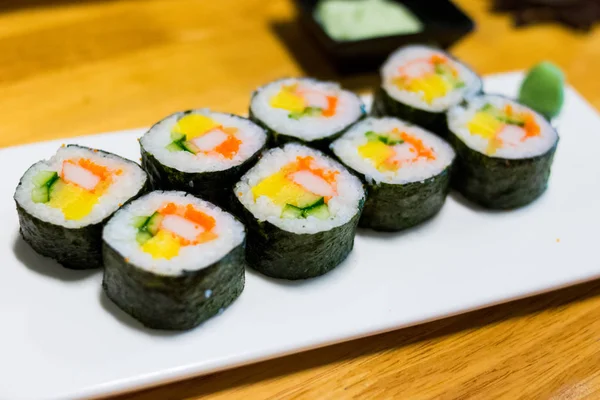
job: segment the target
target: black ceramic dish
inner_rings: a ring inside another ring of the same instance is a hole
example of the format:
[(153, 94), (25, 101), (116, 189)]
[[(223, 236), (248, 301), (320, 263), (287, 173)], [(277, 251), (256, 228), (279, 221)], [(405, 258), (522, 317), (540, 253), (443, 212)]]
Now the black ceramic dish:
[(399, 1), (415, 14), (424, 25), (423, 31), (413, 34), (388, 36), (363, 40), (351, 41), (337, 41), (328, 36), (321, 25), (315, 18), (314, 13), (318, 0), (295, 0), (299, 13), (300, 22), (311, 33), (339, 72), (362, 72), (374, 70), (379, 67), (392, 51), (403, 45), (418, 43), (433, 45), (446, 48), (473, 30), (475, 25), (471, 19), (451, 2), (446, 0), (413, 0)]

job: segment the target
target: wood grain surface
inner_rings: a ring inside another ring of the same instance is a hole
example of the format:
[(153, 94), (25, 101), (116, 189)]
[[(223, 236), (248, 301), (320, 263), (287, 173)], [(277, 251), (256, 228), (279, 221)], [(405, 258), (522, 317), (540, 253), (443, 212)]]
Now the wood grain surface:
[[(245, 112), (251, 90), (258, 85), (281, 76), (306, 75), (337, 79), (350, 89), (361, 90), (376, 84), (376, 76), (337, 77), (295, 22), (293, 8), (289, 0), (108, 0), (104, 1), (0, 0), (0, 147), (51, 139), (145, 126), (176, 110), (205, 106), (229, 112)], [(415, 327), (114, 398), (120, 400), (177, 399), (181, 398), (242, 399), (599, 399), (600, 391), (600, 282), (593, 282), (544, 295)], [(488, 14), (489, 2), (481, 0), (459, 0), (459, 4), (478, 22), (478, 31), (453, 48), (453, 52), (483, 74), (527, 68), (539, 60), (550, 59), (565, 69), (569, 82), (598, 109), (600, 105), (600, 29), (584, 35), (551, 24), (514, 31), (508, 17)]]

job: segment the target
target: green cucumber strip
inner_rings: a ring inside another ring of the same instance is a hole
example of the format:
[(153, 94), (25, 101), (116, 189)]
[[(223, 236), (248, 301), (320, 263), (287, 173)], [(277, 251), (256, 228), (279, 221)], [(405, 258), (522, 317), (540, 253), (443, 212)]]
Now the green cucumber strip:
[(138, 232), (136, 235), (136, 241), (141, 245), (142, 245), (152, 238), (154, 236), (152, 234), (146, 231), (138, 231)]
[(321, 204), (303, 211), (303, 213), (305, 217), (311, 216), (315, 217), (319, 219), (326, 219), (330, 217), (330, 213), (327, 205), (323, 203)]
[(48, 186), (42, 186), (33, 189), (31, 195), (32, 201), (35, 203), (47, 203), (49, 200), (49, 192), (50, 190)]
[(134, 227), (139, 229), (145, 227), (145, 226), (150, 219), (150, 217), (146, 216), (138, 216), (133, 218), (133, 222), (132, 224)]
[(195, 154), (198, 152), (198, 148), (192, 143), (188, 141), (182, 141), (184, 142), (180, 142), (180, 145), (183, 149), (184, 150), (190, 153)]
[(163, 217), (160, 213), (156, 212), (149, 218), (144, 228), (151, 234), (155, 236), (159, 229), (160, 229), (160, 225), (163, 219)]
[(492, 104), (488, 103), (486, 103), (480, 110), (480, 111), (487, 112), (491, 112), (491, 111), (495, 110), (495, 108)]
[(435, 73), (439, 75), (443, 76), (452, 84), (453, 88), (461, 88), (466, 86), (466, 84), (458, 78), (453, 75), (450, 69), (447, 65), (441, 64), (435, 64)]
[(305, 211), (318, 206), (325, 204), (324, 199), (323, 197), (319, 197), (316, 201), (304, 207), (301, 208)]
[(387, 145), (393, 145), (400, 144), (404, 143), (404, 140), (396, 138), (392, 138), (389, 136), (375, 133), (374, 131), (369, 131), (365, 133), (365, 135), (369, 141), (374, 141), (378, 140)]
[(182, 133), (173, 131), (170, 136), (173, 142), (181, 142), (186, 140), (186, 135)]
[(400, 144), (404, 143), (404, 140), (400, 139), (392, 138), (388, 136), (379, 136), (379, 140), (385, 144), (390, 146), (393, 145)]
[(184, 151), (184, 149), (181, 145), (180, 142), (173, 142), (166, 146), (166, 149), (171, 152)]
[(522, 127), (526, 124), (523, 120), (511, 117), (505, 116), (496, 116), (496, 120), (497, 119), (501, 122), (511, 125), (516, 125)]
[(286, 204), (283, 209), (281, 214), (281, 218), (290, 219), (294, 219), (301, 218), (303, 215), (303, 209), (289, 204)]
[(309, 197), (303, 202), (296, 205), (299, 208), (304, 209), (313, 205), (323, 198), (317, 195), (310, 194), (306, 196)]
[(510, 116), (508, 116), (501, 111), (496, 108), (491, 104), (487, 103), (479, 110), (488, 113), (493, 116), (499, 121), (503, 123), (511, 125), (515, 125), (523, 127), (525, 123), (524, 120)]
[(365, 133), (366, 138), (370, 141), (374, 141), (379, 140), (379, 136), (376, 132), (372, 131), (369, 131)]
[(303, 117), (308, 116), (317, 116), (321, 114), (322, 113), (322, 109), (318, 107), (306, 107), (303, 111), (299, 112), (293, 112), (288, 115), (289, 118), (297, 120)]
[(58, 179), (58, 175), (57, 172), (53, 171), (41, 171), (33, 178), (33, 182), (35, 186), (39, 188), (43, 186), (50, 186)]

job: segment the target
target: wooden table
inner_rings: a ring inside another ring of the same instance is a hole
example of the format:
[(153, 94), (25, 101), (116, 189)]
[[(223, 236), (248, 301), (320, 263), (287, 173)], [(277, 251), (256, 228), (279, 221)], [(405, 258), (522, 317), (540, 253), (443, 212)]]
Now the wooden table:
[[(0, 147), (49, 139), (145, 126), (176, 110), (208, 106), (218, 110), (245, 112), (252, 88), (280, 76), (309, 74), (341, 80), (346, 87), (359, 90), (373, 85), (377, 78), (371, 75), (339, 79), (294, 22), (294, 10), (288, 0), (140, 0), (102, 1), (0, 0), (0, 95)], [(263, 399), (430, 398), (441, 399), (544, 398), (563, 399), (600, 398), (600, 282), (593, 282), (561, 291), (428, 324), (279, 359), (120, 397), (124, 399), (226, 398)], [(460, 4), (479, 24), (478, 31), (455, 47), (454, 52), (482, 74), (526, 68), (543, 59), (551, 59), (565, 70), (569, 80), (595, 107), (600, 108), (600, 30), (582, 36), (557, 26), (545, 26), (513, 31), (508, 17), (487, 14), (487, 1), (461, 0)]]

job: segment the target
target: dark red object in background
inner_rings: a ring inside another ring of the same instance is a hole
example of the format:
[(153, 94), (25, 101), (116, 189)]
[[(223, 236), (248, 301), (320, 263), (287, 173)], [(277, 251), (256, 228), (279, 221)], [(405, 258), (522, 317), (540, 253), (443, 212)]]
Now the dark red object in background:
[(494, 0), (493, 5), (493, 10), (499, 12), (511, 12), (514, 16), (514, 21), (516, 26), (521, 26), (543, 22), (559, 22), (579, 30), (590, 30), (594, 23), (600, 21), (600, 0)]

